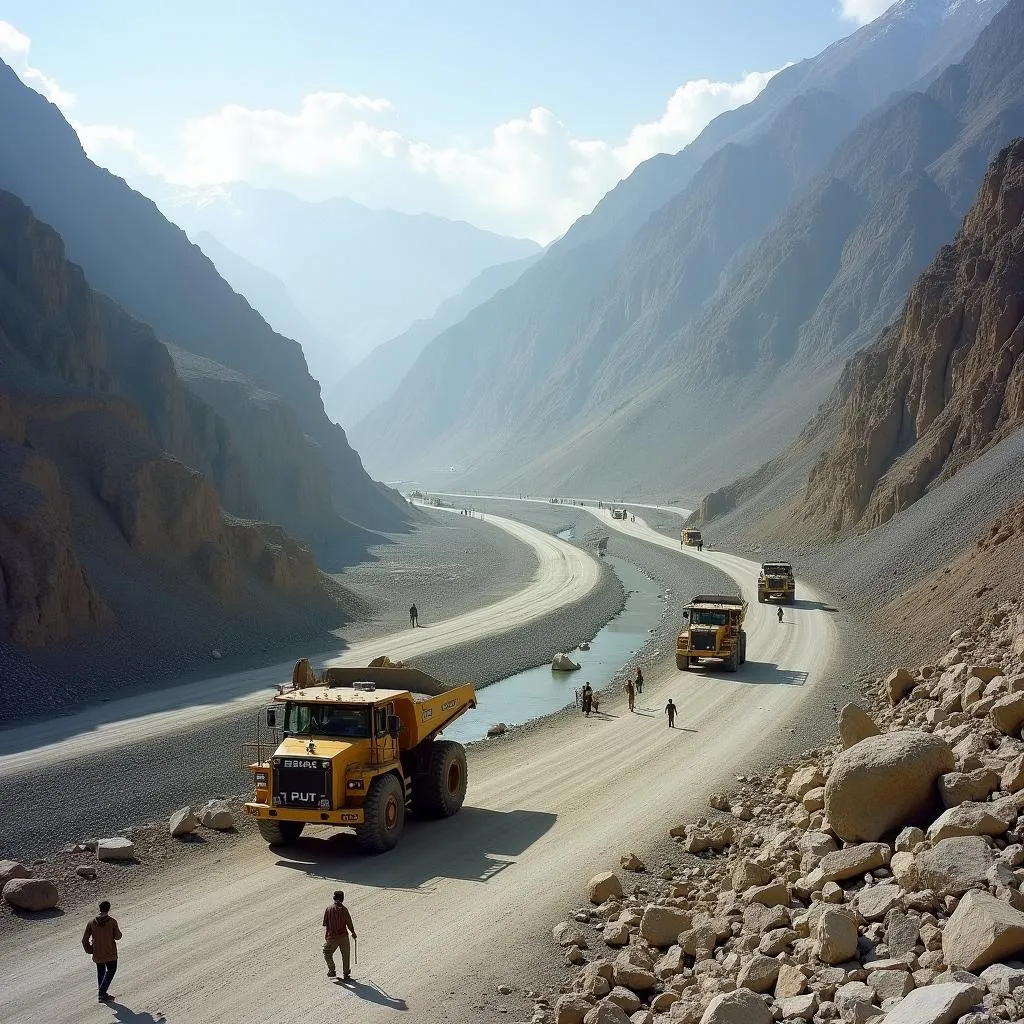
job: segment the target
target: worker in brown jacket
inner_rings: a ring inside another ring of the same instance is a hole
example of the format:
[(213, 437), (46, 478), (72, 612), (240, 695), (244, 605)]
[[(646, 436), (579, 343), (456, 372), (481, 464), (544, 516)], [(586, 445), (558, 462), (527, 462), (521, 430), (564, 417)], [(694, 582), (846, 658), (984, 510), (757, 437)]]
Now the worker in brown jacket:
[(340, 948), (343, 962), (343, 980), (350, 980), (350, 955), (349, 932), (353, 938), (357, 938), (349, 911), (344, 905), (344, 891), (334, 891), (333, 903), (324, 911), (323, 924), (325, 931), (325, 939), (323, 953), (328, 966), (328, 978), (336, 978), (336, 967), (333, 953)]
[(87, 924), (81, 941), (85, 950), (91, 956), (96, 966), (98, 986), (98, 1000), (104, 1003), (114, 998), (108, 994), (108, 989), (117, 969), (118, 952), (116, 942), (122, 938), (117, 920), (110, 916), (110, 902), (102, 901), (99, 905), (99, 914)]

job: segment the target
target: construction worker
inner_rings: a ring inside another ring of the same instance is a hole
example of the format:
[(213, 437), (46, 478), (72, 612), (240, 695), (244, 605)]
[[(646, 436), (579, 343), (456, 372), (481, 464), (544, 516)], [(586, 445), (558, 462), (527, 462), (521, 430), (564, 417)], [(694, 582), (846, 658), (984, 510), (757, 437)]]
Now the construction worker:
[(332, 904), (327, 907), (323, 916), (323, 925), (325, 929), (325, 941), (323, 947), (323, 954), (328, 966), (328, 978), (336, 978), (336, 967), (333, 953), (340, 948), (343, 962), (343, 981), (350, 980), (350, 952), (349, 933), (353, 939), (357, 938), (351, 916), (344, 904), (344, 892), (339, 890), (334, 892)]
[(589, 682), (586, 682), (581, 695), (581, 702), (583, 713), (587, 716), (591, 714), (593, 699), (593, 692)]
[(410, 625), (415, 629), (418, 625), (418, 611), (416, 605), (412, 604), (409, 610)]
[(627, 696), (629, 711), (634, 713), (635, 707), (635, 687), (633, 681), (627, 678), (624, 687)]
[(779, 606), (777, 614), (778, 620), (780, 624), (783, 622), (783, 608)]
[(664, 712), (668, 715), (668, 722), (670, 730), (674, 728), (674, 723), (677, 712), (677, 709), (670, 697), (669, 699)]
[(637, 695), (642, 695), (644, 682), (643, 674), (641, 669), (638, 665), (637, 669), (635, 683), (635, 687)]
[(117, 920), (109, 915), (110, 902), (105, 900), (99, 904), (99, 914), (86, 925), (82, 940), (83, 948), (92, 958), (96, 966), (98, 987), (98, 1002), (108, 1002), (113, 998), (107, 991), (116, 971), (118, 959), (117, 943), (122, 937)]

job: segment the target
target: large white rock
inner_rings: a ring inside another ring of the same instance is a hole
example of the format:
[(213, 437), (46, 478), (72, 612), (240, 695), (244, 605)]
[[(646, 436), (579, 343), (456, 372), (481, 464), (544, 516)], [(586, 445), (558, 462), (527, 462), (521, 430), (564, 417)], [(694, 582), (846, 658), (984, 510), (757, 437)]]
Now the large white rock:
[(229, 803), (223, 800), (209, 800), (199, 812), (199, 820), (204, 827), (222, 831), (230, 830), (235, 825), (234, 814)]
[(959, 895), (979, 884), (985, 885), (987, 872), (993, 865), (993, 854), (986, 840), (980, 836), (962, 836), (943, 840), (930, 849), (917, 855), (914, 862), (914, 873), (918, 886), (923, 889), (931, 889), (941, 895)]
[(1024, 722), (1024, 693), (1013, 693), (997, 700), (989, 712), (992, 724), (1003, 733), (1007, 735), (1012, 735), (1018, 732)]
[(169, 832), (172, 837), (179, 837), (193, 833), (199, 827), (199, 821), (192, 812), (191, 807), (184, 807), (173, 813), (169, 819)]
[(579, 670), (581, 666), (573, 661), (566, 653), (558, 652), (552, 660), (552, 669), (556, 671), (569, 672)]
[(690, 915), (684, 911), (674, 907), (649, 905), (644, 912), (640, 924), (640, 934), (650, 945), (661, 948), (668, 947), (676, 943), (680, 933), (691, 927), (692, 920)]
[(844, 749), (848, 749), (864, 739), (881, 733), (878, 726), (866, 711), (858, 705), (852, 703), (844, 706), (840, 712), (839, 723), (840, 740)]
[(825, 788), (825, 812), (833, 832), (845, 840), (853, 842), (877, 840), (884, 834), (906, 824), (926, 810), (936, 796), (935, 782), (939, 777), (955, 768), (955, 758), (949, 745), (940, 737), (920, 731), (897, 731), (867, 738), (839, 755), (834, 764)]
[(0, 890), (2, 890), (4, 885), (12, 879), (19, 878), (30, 878), (33, 874), (32, 870), (25, 865), (17, 861), (11, 860), (0, 860)]
[(979, 835), (998, 836), (1007, 831), (1010, 822), (992, 811), (991, 805), (979, 803), (963, 803), (946, 810), (928, 829), (928, 837), (934, 844), (946, 839), (960, 836)]
[(828, 907), (820, 915), (815, 933), (815, 953), (822, 962), (833, 965), (851, 960), (857, 952), (858, 929), (853, 917), (847, 912), (834, 907)]
[(960, 967), (970, 971), (1013, 958), (1024, 951), (1024, 914), (986, 891), (972, 889), (963, 896), (953, 914), (947, 922), (942, 937), (943, 960), (951, 967)]
[(700, 1024), (772, 1024), (772, 1015), (764, 1000), (749, 990), (741, 988), (732, 992), (721, 994), (713, 998), (700, 1019)]
[(616, 1003), (604, 1001), (589, 1011), (584, 1018), (584, 1024), (630, 1024), (629, 1016)]
[(980, 989), (968, 984), (957, 982), (951, 982), (921, 987), (910, 993), (888, 1012), (885, 1018), (885, 1024), (952, 1024), (969, 1011), (972, 1006), (981, 1001), (983, 994)]
[(619, 878), (614, 872), (608, 871), (593, 876), (588, 884), (588, 893), (590, 901), (595, 905), (600, 904), (613, 897), (621, 897), (623, 893), (621, 882)]
[(588, 948), (586, 936), (573, 924), (566, 922), (561, 922), (553, 927), (552, 931), (553, 937), (560, 946), (565, 947), (574, 945), (584, 949)]
[(835, 851), (824, 856), (818, 866), (824, 881), (840, 881), (856, 877), (874, 869), (888, 865), (892, 855), (892, 850), (888, 845), (876, 842), (860, 843), (860, 844)]
[(97, 840), (96, 857), (102, 861), (112, 861), (133, 860), (135, 856), (135, 847), (132, 841), (123, 837), (114, 837)]
[(880, 1008), (875, 1005), (875, 994), (873, 989), (861, 982), (851, 982), (840, 986), (835, 995), (834, 1000), (842, 1020), (848, 1024), (863, 1024), (872, 1018), (880, 1015)]
[(573, 994), (565, 994), (560, 997), (555, 1006), (555, 1024), (582, 1024), (585, 1016), (593, 1007), (592, 1003), (581, 995)]
[(58, 904), (59, 896), (56, 884), (48, 879), (26, 878), (12, 878), (2, 888), (2, 898), (8, 905), (21, 910), (37, 912), (53, 908)]

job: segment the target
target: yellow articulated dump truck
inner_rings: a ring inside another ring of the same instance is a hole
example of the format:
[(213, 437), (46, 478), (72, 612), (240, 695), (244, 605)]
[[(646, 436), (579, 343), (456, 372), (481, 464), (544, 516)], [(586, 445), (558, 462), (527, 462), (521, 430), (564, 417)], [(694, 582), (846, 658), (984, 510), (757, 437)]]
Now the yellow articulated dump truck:
[(746, 661), (746, 635), (743, 626), (748, 604), (742, 597), (723, 595), (698, 595), (686, 607), (684, 614), (686, 621), (677, 637), (676, 668), (687, 670), (697, 667), (702, 659), (718, 659), (730, 671), (735, 671)]
[(681, 546), (698, 547), (702, 544), (702, 538), (701, 531), (694, 529), (685, 529), (681, 531)]
[(795, 580), (792, 565), (788, 562), (776, 561), (762, 563), (761, 569), (758, 581), (758, 599), (759, 603), (776, 600), (782, 603), (792, 604), (795, 600)]
[(245, 806), (248, 814), (256, 819), (262, 837), (271, 844), (297, 841), (305, 824), (351, 826), (360, 844), (370, 852), (383, 852), (396, 846), (403, 829), (407, 805), (418, 817), (439, 818), (455, 815), (463, 805), (467, 784), (466, 754), (462, 744), (438, 738), (444, 728), (477, 704), (472, 685), (447, 685), (422, 672), (381, 658), (366, 668), (328, 668), (319, 679), (306, 658), (296, 664), (290, 685), (281, 687), (272, 704), (261, 712), (256, 742), (242, 745), (242, 762), (254, 777), (255, 798)]

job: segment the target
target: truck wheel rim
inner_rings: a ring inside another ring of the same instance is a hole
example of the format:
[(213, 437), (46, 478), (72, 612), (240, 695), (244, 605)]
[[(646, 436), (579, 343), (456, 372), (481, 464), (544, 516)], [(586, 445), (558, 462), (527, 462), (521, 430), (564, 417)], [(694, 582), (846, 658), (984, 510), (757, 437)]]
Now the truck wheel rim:
[(389, 829), (395, 827), (398, 817), (398, 807), (396, 798), (392, 797), (386, 802), (384, 816), (385, 820), (385, 824)]
[(457, 763), (453, 763), (449, 767), (447, 775), (447, 786), (449, 793), (454, 794), (458, 792), (461, 784), (461, 771), (460, 767)]

